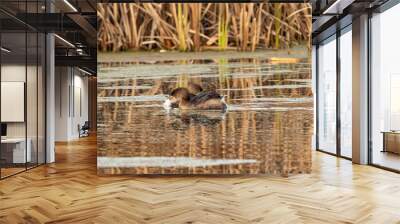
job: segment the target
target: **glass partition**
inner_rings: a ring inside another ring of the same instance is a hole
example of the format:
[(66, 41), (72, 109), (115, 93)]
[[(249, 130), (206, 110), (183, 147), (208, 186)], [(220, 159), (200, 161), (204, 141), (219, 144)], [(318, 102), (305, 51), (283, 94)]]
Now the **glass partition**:
[(45, 70), (44, 68), (46, 55), (45, 50), (45, 35), (39, 31), (18, 19), (23, 17), (27, 13), (37, 13), (43, 9), (43, 1), (0, 1), (0, 7), (10, 13), (4, 13), (4, 11), (0, 11), (0, 45), (1, 49), (0, 66), (0, 88), (1, 92), (0, 103), (1, 138), (0, 151), (0, 179), (4, 178), (36, 166), (45, 162)]
[(331, 153), (336, 153), (336, 37), (334, 36), (319, 46), (318, 51), (318, 122), (318, 149), (324, 151)]
[(371, 20), (372, 38), (372, 55), (371, 94), (371, 135), (372, 145), (371, 162), (376, 165), (400, 171), (400, 103), (399, 99), (400, 93), (400, 64), (398, 58), (398, 52), (400, 52), (400, 45), (397, 43), (400, 38), (400, 32), (393, 27), (398, 27), (398, 21), (400, 21), (400, 5), (397, 5), (380, 14), (374, 15)]
[(340, 141), (341, 145), (340, 149), (341, 155), (348, 158), (352, 158), (352, 37), (351, 26), (343, 31), (340, 37), (340, 123), (340, 136), (341, 134)]
[(27, 144), (27, 140), (26, 109), (26, 80), (27, 71), (26, 60), (27, 56), (26, 41), (26, 32), (15, 32), (5, 33), (3, 32), (1, 36), (2, 55), (1, 60), (1, 108), (0, 106), (1, 114), (2, 136), (1, 142), (2, 178), (26, 170), (26, 162), (30, 162), (31, 152), (29, 149), (30, 143)]

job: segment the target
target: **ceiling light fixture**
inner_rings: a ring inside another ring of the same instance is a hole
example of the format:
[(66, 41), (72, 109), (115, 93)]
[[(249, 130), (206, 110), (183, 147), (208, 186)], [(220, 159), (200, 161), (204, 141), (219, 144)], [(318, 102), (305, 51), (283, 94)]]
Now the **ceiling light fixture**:
[(67, 4), (74, 12), (78, 12), (78, 10), (67, 0), (63, 0), (65, 4)]
[(56, 34), (53, 35), (58, 38), (58, 39), (62, 41), (66, 44), (73, 48), (75, 48), (75, 45), (65, 39), (60, 36)]
[(10, 53), (12, 51), (6, 48), (2, 47), (0, 48), (2, 52), (3, 51), (7, 53)]
[(77, 47), (76, 51), (78, 55), (83, 55), (84, 54), (82, 49), (78, 48)]
[(84, 73), (90, 76), (92, 76), (92, 74), (85, 70), (78, 67), (78, 71), (79, 70)]

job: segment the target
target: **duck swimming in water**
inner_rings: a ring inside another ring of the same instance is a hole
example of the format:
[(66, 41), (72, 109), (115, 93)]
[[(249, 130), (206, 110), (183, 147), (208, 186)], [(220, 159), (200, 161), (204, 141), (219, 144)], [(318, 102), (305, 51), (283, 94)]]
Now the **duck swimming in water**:
[[(188, 94), (186, 92), (187, 90), (189, 93), (189, 98), (191, 98), (195, 96), (198, 93), (203, 91), (203, 89), (200, 85), (193, 83), (189, 83), (187, 87), (188, 88), (182, 88), (180, 87), (173, 90), (170, 95), (172, 96), (172, 94), (176, 97), (181, 98), (184, 94)], [(165, 109), (176, 108), (178, 108), (178, 104), (177, 102), (173, 102), (168, 99), (167, 99), (164, 103), (163, 105)]]
[(177, 88), (172, 91), (168, 100), (164, 104), (164, 108), (178, 107), (184, 110), (190, 109), (211, 110), (221, 110), (225, 111), (227, 107), (223, 97), (214, 91), (203, 91), (198, 93), (197, 95), (192, 93), (188, 88)]

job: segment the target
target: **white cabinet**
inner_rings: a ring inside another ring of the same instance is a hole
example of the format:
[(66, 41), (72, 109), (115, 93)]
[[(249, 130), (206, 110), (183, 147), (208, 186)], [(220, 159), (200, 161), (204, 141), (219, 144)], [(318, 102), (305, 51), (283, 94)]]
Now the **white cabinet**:
[[(31, 139), (28, 138), (26, 142), (25, 143), (25, 138), (8, 138), (6, 139), (2, 139), (1, 141), (2, 147), (6, 146), (5, 147), (12, 152), (12, 163), (20, 163), (31, 162), (32, 160), (32, 152), (31, 154), (32, 143)], [(25, 144), (27, 143), (26, 152), (25, 149)]]

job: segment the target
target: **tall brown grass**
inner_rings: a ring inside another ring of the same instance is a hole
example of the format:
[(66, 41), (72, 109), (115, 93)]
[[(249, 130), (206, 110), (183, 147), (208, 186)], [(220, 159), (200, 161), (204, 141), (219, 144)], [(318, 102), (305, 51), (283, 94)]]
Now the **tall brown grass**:
[(309, 45), (311, 32), (311, 5), (306, 3), (196, 3), (104, 3), (98, 5), (98, 22), (99, 26), (98, 37), (98, 49), (102, 51), (143, 50), (161, 49), (187, 51), (200, 51), (206, 49), (215, 49), (219, 50), (234, 49), (245, 51), (253, 51), (259, 48), (285, 48), (300, 44)]

